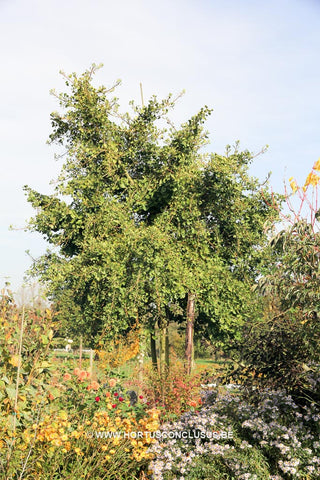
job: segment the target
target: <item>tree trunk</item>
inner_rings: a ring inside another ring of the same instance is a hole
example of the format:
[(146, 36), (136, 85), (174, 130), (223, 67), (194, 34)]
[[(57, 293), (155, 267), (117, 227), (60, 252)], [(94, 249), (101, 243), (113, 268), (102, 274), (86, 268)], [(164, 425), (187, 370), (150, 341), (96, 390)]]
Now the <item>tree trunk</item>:
[(164, 376), (165, 372), (165, 368), (166, 362), (165, 363), (166, 357), (166, 330), (167, 330), (166, 326), (163, 321), (159, 324), (159, 346), (160, 372), (161, 376)]
[(186, 336), (185, 349), (185, 369), (187, 374), (190, 374), (192, 369), (193, 364), (194, 350), (193, 340), (194, 334), (195, 307), (195, 295), (190, 292), (188, 293), (187, 310)]
[(169, 324), (168, 322), (166, 328), (165, 345), (165, 360), (166, 368), (169, 369), (170, 363), (169, 345)]
[(151, 353), (152, 365), (155, 371), (158, 371), (157, 357), (156, 346), (156, 342), (155, 331), (151, 332), (150, 333), (150, 343)]

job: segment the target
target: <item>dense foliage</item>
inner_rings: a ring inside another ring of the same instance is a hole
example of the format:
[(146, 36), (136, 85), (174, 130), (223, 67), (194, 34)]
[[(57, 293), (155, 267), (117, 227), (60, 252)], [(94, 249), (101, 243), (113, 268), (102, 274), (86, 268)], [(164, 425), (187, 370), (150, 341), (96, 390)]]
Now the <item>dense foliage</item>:
[(203, 124), (210, 111), (206, 107), (179, 128), (161, 128), (167, 121), (167, 113), (176, 103), (170, 96), (160, 103), (154, 96), (145, 107), (133, 107), (133, 114), (120, 114), (117, 99), (110, 97), (114, 89), (94, 88), (92, 81), (96, 66), (79, 77), (74, 74), (65, 77), (71, 92), (57, 95), (63, 112), (51, 114), (52, 127), (51, 142), (63, 145), (66, 158), (53, 195), (44, 195), (26, 187), (28, 200), (37, 211), (29, 227), (41, 233), (53, 248), (36, 262), (33, 270), (46, 284), (67, 333), (75, 335), (81, 330), (87, 340), (110, 337), (128, 332), (132, 326), (141, 323), (153, 329), (156, 321), (162, 329), (168, 320), (185, 321), (186, 307), (191, 295), (196, 304), (196, 328), (205, 331), (207, 336), (239, 336), (239, 325), (254, 314), (255, 308), (251, 289), (260, 259), (260, 248), (265, 242), (269, 221), (277, 215), (265, 199), (271, 200), (270, 193), (261, 194), (258, 181), (247, 175), (252, 156), (249, 152), (227, 149), (226, 156), (201, 154), (200, 149), (207, 140)]

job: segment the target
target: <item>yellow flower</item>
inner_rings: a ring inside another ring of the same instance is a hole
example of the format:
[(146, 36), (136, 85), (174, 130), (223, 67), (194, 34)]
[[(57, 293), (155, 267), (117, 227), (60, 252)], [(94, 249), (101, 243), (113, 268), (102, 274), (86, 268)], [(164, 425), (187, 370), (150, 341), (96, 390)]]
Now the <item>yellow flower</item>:
[(80, 456), (84, 454), (83, 453), (79, 447), (75, 447), (77, 448), (74, 448), (75, 453)]
[(61, 446), (62, 444), (62, 443), (61, 439), (57, 438), (59, 439), (56, 439), (51, 443), (56, 446)]
[(319, 182), (320, 181), (320, 177), (318, 175), (311, 172), (307, 177), (305, 184), (305, 188), (306, 187), (310, 185), (311, 185), (315, 187)]
[(65, 443), (64, 448), (66, 451), (70, 451), (71, 447), (71, 443), (69, 441)]
[(317, 171), (320, 171), (320, 157), (315, 164), (314, 163), (313, 169)]
[(111, 459), (110, 455), (107, 455), (104, 457), (106, 461), (109, 461)]
[(295, 180), (291, 180), (290, 182), (290, 186), (294, 194), (296, 192), (298, 188), (297, 184)]
[(17, 355), (13, 355), (9, 361), (10, 364), (15, 367), (18, 367), (19, 361), (19, 356)]
[(111, 449), (110, 452), (110, 454), (113, 454), (111, 455), (115, 454), (115, 450), (113, 449)]

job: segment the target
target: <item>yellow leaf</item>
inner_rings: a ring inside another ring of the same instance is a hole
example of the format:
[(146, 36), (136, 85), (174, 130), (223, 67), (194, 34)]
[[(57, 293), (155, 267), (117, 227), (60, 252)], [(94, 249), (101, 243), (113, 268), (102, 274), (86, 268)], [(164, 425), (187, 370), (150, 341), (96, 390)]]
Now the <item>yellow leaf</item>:
[(19, 363), (19, 356), (17, 355), (13, 355), (9, 361), (9, 363), (15, 367), (18, 367)]

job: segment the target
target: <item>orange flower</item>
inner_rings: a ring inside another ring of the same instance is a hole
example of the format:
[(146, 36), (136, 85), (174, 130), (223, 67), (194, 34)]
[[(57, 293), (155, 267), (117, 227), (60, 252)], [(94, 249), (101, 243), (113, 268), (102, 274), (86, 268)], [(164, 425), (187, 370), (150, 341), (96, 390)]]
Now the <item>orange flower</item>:
[(63, 377), (63, 380), (66, 381), (70, 380), (72, 378), (70, 374), (69, 373), (65, 373)]
[(87, 372), (85, 371), (80, 371), (80, 373), (78, 375), (79, 380), (82, 381), (87, 378), (87, 374), (86, 376)]
[(188, 402), (188, 405), (192, 407), (196, 407), (197, 406), (197, 402), (193, 400), (192, 400)]
[(86, 377), (88, 380), (91, 376), (91, 372), (87, 371), (86, 373)]
[(78, 368), (75, 368), (73, 373), (78, 376), (79, 375), (81, 371), (80, 368), (76, 367)]
[(111, 393), (110, 392), (106, 392), (106, 397), (109, 398), (111, 397)]
[(114, 387), (117, 383), (117, 380), (115, 379), (109, 379), (109, 383), (110, 387)]
[(100, 386), (99, 383), (95, 381), (93, 381), (89, 386), (88, 384), (87, 390), (92, 390), (90, 389), (97, 390), (101, 387)]

